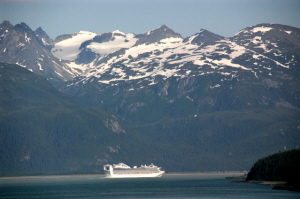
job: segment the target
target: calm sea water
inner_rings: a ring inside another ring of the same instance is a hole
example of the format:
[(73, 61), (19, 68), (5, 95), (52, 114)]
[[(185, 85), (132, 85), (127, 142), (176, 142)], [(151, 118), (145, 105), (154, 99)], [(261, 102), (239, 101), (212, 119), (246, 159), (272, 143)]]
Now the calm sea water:
[(101, 199), (105, 198), (114, 199), (136, 199), (140, 198), (169, 199), (173, 198), (188, 199), (194, 199), (198, 198), (205, 199), (291, 199), (300, 199), (300, 193), (296, 192), (277, 190), (272, 190), (271, 187), (264, 185), (246, 184), (230, 183), (230, 180), (225, 180), (224, 175), (210, 174), (167, 174), (160, 178), (128, 179), (106, 179), (99, 175), (65, 176), (32, 177), (20, 178), (4, 178), (0, 179), (0, 199), (53, 199)]

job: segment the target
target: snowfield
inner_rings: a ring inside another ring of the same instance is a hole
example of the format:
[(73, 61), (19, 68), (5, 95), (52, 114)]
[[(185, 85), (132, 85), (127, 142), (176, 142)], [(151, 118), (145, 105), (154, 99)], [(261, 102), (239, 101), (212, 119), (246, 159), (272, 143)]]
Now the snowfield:
[(79, 48), (81, 44), (85, 41), (89, 40), (95, 37), (97, 34), (92, 32), (86, 31), (81, 31), (77, 33), (76, 33), (70, 38), (59, 42), (55, 44), (54, 48), (52, 50), (53, 55), (58, 58), (63, 60), (67, 60), (70, 61), (75, 60), (80, 52)]

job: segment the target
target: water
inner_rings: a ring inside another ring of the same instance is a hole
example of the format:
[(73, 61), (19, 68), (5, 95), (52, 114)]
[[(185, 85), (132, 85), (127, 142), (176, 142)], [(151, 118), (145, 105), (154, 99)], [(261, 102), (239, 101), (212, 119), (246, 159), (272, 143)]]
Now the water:
[(112, 199), (136, 199), (140, 198), (167, 199), (175, 198), (180, 199), (194, 199), (198, 198), (205, 199), (296, 199), (300, 199), (300, 193), (280, 190), (272, 190), (270, 186), (262, 185), (248, 184), (230, 183), (230, 180), (225, 180), (224, 175), (214, 174), (167, 174), (160, 178), (126, 179), (106, 179), (99, 175), (65, 176), (28, 177), (22, 178), (0, 178), (0, 199), (55, 199), (101, 199), (105, 198)]

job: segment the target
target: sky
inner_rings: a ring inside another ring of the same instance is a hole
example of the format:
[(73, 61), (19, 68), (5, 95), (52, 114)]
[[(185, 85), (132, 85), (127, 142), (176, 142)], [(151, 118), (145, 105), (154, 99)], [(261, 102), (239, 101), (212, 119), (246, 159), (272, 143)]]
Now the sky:
[(24, 22), (34, 29), (41, 26), (52, 38), (62, 34), (67, 34), (86, 30), (98, 33), (109, 32), (117, 29), (124, 32), (139, 33), (143, 33), (159, 27), (164, 24), (168, 26), (185, 37), (197, 33), (202, 28), (227, 37), (232, 36), (243, 28), (261, 23), (276, 23), (300, 27), (300, 0), (0, 0), (0, 21), (7, 20), (14, 24)]

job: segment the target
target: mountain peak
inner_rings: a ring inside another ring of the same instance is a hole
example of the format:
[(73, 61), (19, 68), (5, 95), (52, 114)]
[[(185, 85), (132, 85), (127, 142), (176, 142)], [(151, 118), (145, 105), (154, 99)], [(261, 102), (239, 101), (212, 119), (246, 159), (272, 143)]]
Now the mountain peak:
[(197, 33), (185, 39), (184, 42), (189, 42), (193, 44), (196, 44), (201, 46), (206, 45), (210, 45), (214, 43), (219, 40), (224, 39), (224, 37), (211, 32), (205, 29), (199, 29), (201, 30)]
[(42, 28), (43, 27), (39, 27), (34, 31), (45, 32)]
[(22, 22), (20, 23), (15, 25), (15, 28), (18, 29), (22, 30), (28, 32), (26, 31), (32, 32), (32, 30), (26, 23)]
[[(294, 40), (290, 43), (298, 43), (297, 37), (291, 38), (287, 38), (291, 35), (295, 36), (300, 33), (300, 29), (295, 27), (284, 25), (278, 24), (262, 23), (253, 26), (247, 27), (241, 30), (232, 37), (233, 41), (238, 40), (242, 43), (248, 42), (245, 40), (254, 40), (253, 44), (257, 44), (264, 41), (268, 40), (269, 42), (275, 43), (284, 38), (286, 39), (284, 40)], [(269, 40), (270, 38), (274, 38), (270, 40)]]
[(46, 34), (46, 32), (41, 28), (43, 27), (39, 27), (34, 31), (37, 33)]
[(119, 30), (115, 30), (111, 32), (113, 33), (111, 34), (122, 35), (127, 35), (125, 33)]
[(201, 28), (199, 32), (200, 33), (212, 33), (212, 32), (206, 29)]
[(178, 33), (175, 33), (172, 29), (167, 26), (167, 25), (164, 24), (160, 26), (160, 27), (148, 32), (148, 34), (151, 33), (149, 34), (154, 34), (158, 32), (162, 33), (163, 32), (169, 33), (176, 34), (176, 35), (181, 37), (182, 36)]
[(175, 32), (167, 26), (165, 25), (163, 25), (158, 28), (147, 32), (148, 33), (137, 35), (137, 36), (139, 39), (136, 44), (137, 45), (143, 44), (146, 43), (153, 43), (158, 42), (163, 39), (174, 37), (175, 38), (182, 38), (182, 36), (178, 33)]
[(37, 36), (44, 37), (50, 39), (50, 38), (46, 32), (40, 27), (39, 27), (34, 31)]
[(81, 34), (92, 35), (96, 35), (96, 33), (84, 30), (81, 30), (77, 33), (74, 34)]
[(53, 46), (53, 41), (44, 30), (40, 27), (38, 27), (34, 32), (37, 38), (39, 38), (42, 42), (44, 46), (50, 50)]
[(168, 25), (163, 24), (163, 26), (162, 24), (160, 28), (157, 29), (160, 29), (164, 31), (168, 31), (169, 30), (174, 31), (172, 29), (167, 26)]
[(280, 31), (292, 31), (299, 32), (299, 28), (294, 27), (286, 25), (278, 24), (262, 23), (263, 24), (258, 24), (254, 26), (247, 28), (245, 29), (248, 30), (252, 30), (250, 31), (257, 33), (255, 32), (260, 32), (264, 33), (272, 30), (275, 31), (273, 30)]
[(0, 24), (0, 27), (8, 28), (12, 28), (13, 26), (9, 21), (5, 20)]

